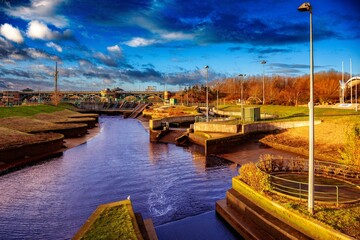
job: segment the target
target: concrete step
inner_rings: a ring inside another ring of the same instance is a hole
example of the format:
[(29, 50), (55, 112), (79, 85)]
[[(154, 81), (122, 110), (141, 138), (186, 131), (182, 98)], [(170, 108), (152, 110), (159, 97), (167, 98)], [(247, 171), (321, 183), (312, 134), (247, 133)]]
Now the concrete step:
[(251, 240), (264, 240), (264, 239), (268, 240), (277, 239), (272, 236), (266, 232), (262, 230), (259, 226), (253, 223), (247, 216), (239, 214), (239, 213), (232, 208), (226, 204), (226, 199), (224, 199), (216, 202), (216, 212), (228, 222), (244, 239)]
[(299, 239), (303, 240), (311, 238), (282, 221), (272, 215), (258, 206), (253, 202), (248, 199), (235, 190), (231, 189), (226, 192), (226, 202), (228, 207), (243, 216), (245, 216), (254, 224), (260, 227), (264, 231), (276, 239), (284, 239), (295, 240)]

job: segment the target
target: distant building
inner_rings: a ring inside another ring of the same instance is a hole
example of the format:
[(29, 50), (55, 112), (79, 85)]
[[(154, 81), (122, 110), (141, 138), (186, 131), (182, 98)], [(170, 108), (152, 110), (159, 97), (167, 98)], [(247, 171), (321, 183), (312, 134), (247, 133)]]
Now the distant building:
[(21, 104), (20, 93), (21, 92), (15, 91), (3, 91), (3, 93), (2, 97), (1, 102), (6, 105), (12, 105)]

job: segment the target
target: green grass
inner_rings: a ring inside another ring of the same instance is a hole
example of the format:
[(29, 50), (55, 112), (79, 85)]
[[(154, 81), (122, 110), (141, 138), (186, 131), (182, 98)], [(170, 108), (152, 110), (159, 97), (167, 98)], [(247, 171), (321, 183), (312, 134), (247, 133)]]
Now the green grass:
[(59, 104), (58, 106), (46, 105), (23, 106), (5, 107), (0, 108), (0, 118), (4, 118), (8, 117), (19, 116), (25, 117), (26, 116), (32, 116), (36, 114), (43, 113), (52, 113), (58, 111), (60, 111), (71, 108), (71, 105), (65, 104)]
[[(320, 221), (330, 226), (334, 229), (338, 231), (342, 232), (359, 240), (360, 234), (358, 230), (360, 226), (360, 221), (359, 223), (360, 215), (360, 206), (357, 202), (357, 204), (351, 204), (338, 208), (324, 206), (319, 204), (315, 205), (315, 214), (311, 216), (311, 217)], [(284, 199), (277, 198), (278, 203), (282, 204), (285, 207), (293, 210), (304, 216), (310, 216), (305, 202), (290, 202)]]
[(128, 207), (125, 205), (118, 205), (120, 206), (110, 207), (106, 208), (98, 217), (95, 222), (91, 225), (90, 229), (85, 233), (81, 239), (124, 239), (128, 240), (133, 239), (137, 239), (136, 233), (133, 226), (131, 216)]
[[(268, 105), (247, 105), (244, 107), (260, 107), (260, 112), (274, 115), (278, 115), (279, 118), (276, 119), (276, 121), (307, 121), (309, 118), (309, 111), (307, 107), (303, 106), (296, 106), (298, 107), (290, 106)], [(354, 110), (331, 108), (321, 108), (315, 107), (314, 111), (316, 120), (328, 120), (335, 121), (340, 120), (340, 122), (347, 121), (354, 122), (360, 120), (360, 111), (356, 112)], [(242, 107), (239, 105), (220, 105), (219, 110), (227, 111), (240, 112)]]

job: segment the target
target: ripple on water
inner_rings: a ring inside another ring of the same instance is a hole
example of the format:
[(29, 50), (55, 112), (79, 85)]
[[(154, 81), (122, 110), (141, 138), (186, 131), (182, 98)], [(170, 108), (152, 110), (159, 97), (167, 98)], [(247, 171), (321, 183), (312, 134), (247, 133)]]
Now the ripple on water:
[(225, 192), (231, 185), (231, 178), (237, 174), (237, 169), (230, 166), (208, 167), (204, 157), (194, 148), (184, 148), (169, 144), (156, 144), (150, 143), (148, 133), (137, 120), (114, 117), (100, 117), (101, 133), (92, 139), (88, 143), (66, 151), (61, 157), (0, 177), (0, 239), (67, 239), (72, 237), (96, 208), (100, 204), (121, 200), (130, 195), (133, 201), (134, 211), (142, 213), (144, 218), (152, 218), (155, 225), (161, 224), (205, 212), (214, 209), (215, 201), (225, 197)]

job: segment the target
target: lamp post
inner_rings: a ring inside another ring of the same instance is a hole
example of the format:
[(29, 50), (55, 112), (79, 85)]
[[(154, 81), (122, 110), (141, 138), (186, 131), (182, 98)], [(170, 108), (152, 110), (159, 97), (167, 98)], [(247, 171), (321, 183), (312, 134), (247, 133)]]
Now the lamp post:
[(217, 95), (217, 102), (216, 109), (218, 109), (219, 102), (218, 104), (219, 98), (219, 82), (216, 83)]
[(298, 7), (299, 12), (309, 12), (310, 16), (310, 91), (309, 114), (309, 162), (308, 171), (309, 175), (308, 190), (308, 211), (312, 214), (314, 214), (314, 103), (313, 99), (314, 91), (314, 71), (313, 60), (314, 62), (313, 53), (313, 42), (312, 19), (312, 7), (309, 2), (305, 2)]
[(206, 122), (210, 121), (209, 120), (209, 115), (208, 100), (208, 70), (209, 66), (205, 65), (207, 66), (204, 67), (206, 71), (206, 87), (205, 85), (206, 89)]
[(263, 97), (262, 102), (264, 106), (265, 103), (265, 88), (264, 73), (264, 67), (267, 62), (264, 60), (263, 60), (260, 62), (263, 66)]
[[(241, 118), (242, 122), (244, 122), (244, 118), (243, 103), (243, 80), (241, 80), (241, 99), (240, 97), (241, 105)], [(245, 77), (247, 75), (245, 74), (241, 74), (237, 75), (241, 78), (241, 77)]]

